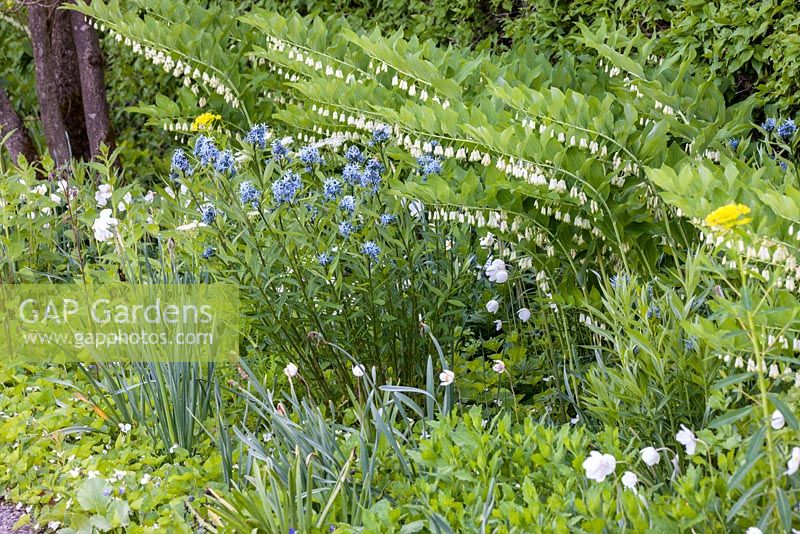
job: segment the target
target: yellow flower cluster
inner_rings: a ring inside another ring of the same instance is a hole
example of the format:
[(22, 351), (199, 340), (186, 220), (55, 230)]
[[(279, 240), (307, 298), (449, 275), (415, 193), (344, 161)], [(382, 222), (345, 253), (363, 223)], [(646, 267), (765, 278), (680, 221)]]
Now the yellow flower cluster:
[(725, 228), (729, 229), (735, 226), (743, 225), (751, 222), (752, 218), (742, 216), (746, 215), (751, 212), (748, 206), (741, 204), (735, 204), (731, 203), (716, 209), (705, 218), (705, 222), (711, 226)]
[(204, 130), (209, 128), (215, 120), (221, 119), (221, 116), (206, 112), (198, 116), (193, 122), (191, 126), (192, 131)]

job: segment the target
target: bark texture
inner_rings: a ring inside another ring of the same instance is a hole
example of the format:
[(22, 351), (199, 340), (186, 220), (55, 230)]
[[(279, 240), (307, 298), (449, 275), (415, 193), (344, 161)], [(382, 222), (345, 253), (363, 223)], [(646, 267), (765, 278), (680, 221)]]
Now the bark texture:
[(99, 38), (95, 29), (89, 24), (81, 13), (74, 11), (70, 11), (73, 37), (76, 51), (80, 77), (81, 92), (85, 122), (91, 156), (96, 158), (103, 143), (112, 150), (114, 146), (114, 138), (109, 115), (109, 108), (106, 93), (104, 77), (104, 58), (100, 46)]
[(0, 86), (0, 140), (12, 132), (4, 147), (9, 151), (12, 161), (17, 162), (20, 155), (24, 156), (29, 163), (38, 160), (38, 154), (35, 146), (22, 120), (14, 108), (13, 105), (5, 91)]
[(57, 165), (64, 165), (70, 160), (70, 147), (67, 131), (61, 109), (61, 100), (55, 74), (55, 62), (51, 40), (52, 28), (52, 13), (54, 6), (38, 4), (29, 4), (28, 9), (28, 26), (31, 34), (32, 48), (35, 65), (36, 87), (44, 136), (48, 146), (49, 151)]
[(81, 13), (63, 9), (64, 0), (36, 0), (28, 3), (28, 24), (31, 36), (35, 67), (37, 91), (44, 135), (51, 155), (58, 165), (66, 164), (72, 158), (87, 160), (98, 155), (102, 144), (112, 148), (114, 143), (104, 82), (104, 61), (97, 33), (88, 23)]
[(70, 146), (72, 158), (88, 160), (91, 156), (82, 99), (80, 69), (73, 36), (71, 12), (56, 7), (51, 12), (52, 24), (51, 43), (55, 67), (54, 74), (59, 93), (59, 103)]

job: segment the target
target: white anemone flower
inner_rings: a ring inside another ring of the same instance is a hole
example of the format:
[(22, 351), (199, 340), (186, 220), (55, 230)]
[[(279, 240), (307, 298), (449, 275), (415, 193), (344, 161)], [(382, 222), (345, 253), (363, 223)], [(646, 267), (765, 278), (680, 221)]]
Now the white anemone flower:
[(638, 481), (638, 476), (633, 472), (629, 471), (625, 471), (621, 479), (623, 486), (636, 492), (636, 488)]
[(506, 367), (502, 360), (495, 360), (494, 359), (492, 368), (496, 373), (500, 374), (506, 371)]
[(641, 457), (645, 464), (652, 467), (660, 462), (660, 455), (658, 451), (653, 447), (644, 447), (640, 452)]
[(485, 268), (487, 276), (491, 282), (498, 283), (505, 283), (508, 279), (508, 272), (505, 263), (502, 259), (495, 259)]
[(611, 454), (603, 454), (597, 451), (591, 451), (589, 457), (583, 462), (582, 466), (586, 472), (587, 478), (599, 482), (603, 482), (607, 476), (611, 475), (615, 471), (616, 465), (616, 459)]
[(518, 310), (517, 315), (521, 322), (527, 322), (531, 317), (531, 313), (529, 309), (527, 308), (522, 308)]
[(365, 366), (362, 364), (357, 364), (352, 367), (352, 372), (355, 377), (360, 378), (364, 376), (365, 372)]
[(492, 314), (496, 313), (499, 309), (499, 304), (497, 300), (493, 299), (491, 300), (490, 300), (486, 303), (485, 307), (487, 311), (488, 312)]
[(298, 373), (299, 370), (296, 364), (289, 362), (284, 369), (284, 374), (290, 379), (295, 377)]
[(453, 371), (446, 369), (441, 372), (439, 376), (440, 380), (440, 385), (445, 386), (451, 385), (454, 381), (455, 375)]
[(676, 435), (676, 440), (683, 445), (684, 445), (686, 453), (689, 455), (693, 455), (695, 453), (697, 445), (697, 439), (694, 433), (684, 425), (682, 423), (681, 429)]

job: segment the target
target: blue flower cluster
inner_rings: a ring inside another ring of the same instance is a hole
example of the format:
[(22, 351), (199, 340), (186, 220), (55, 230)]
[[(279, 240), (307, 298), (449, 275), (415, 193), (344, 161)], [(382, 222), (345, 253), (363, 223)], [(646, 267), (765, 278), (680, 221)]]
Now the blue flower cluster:
[(310, 170), (314, 164), (323, 164), (323, 159), (321, 156), (317, 147), (310, 145), (301, 148), (298, 156), (301, 161), (306, 164), (306, 170)]
[(277, 160), (282, 160), (287, 157), (289, 151), (287, 147), (282, 144), (281, 140), (275, 140), (272, 144), (272, 151), (273, 157)]
[(266, 147), (266, 143), (269, 132), (269, 127), (263, 123), (259, 123), (252, 127), (245, 138), (246, 142), (257, 146), (263, 149)]
[(199, 158), (200, 165), (204, 166), (216, 160), (219, 152), (213, 139), (204, 135), (200, 135), (195, 142), (194, 149), (194, 155)]
[(384, 124), (379, 124), (374, 127), (372, 134), (372, 137), (369, 143), (371, 147), (376, 144), (383, 144), (390, 138), (391, 134), (391, 126)]
[(396, 219), (396, 217), (392, 214), (385, 213), (380, 216), (379, 223), (382, 226), (387, 226), (393, 223)]
[(728, 143), (732, 150), (737, 150), (740, 143), (740, 140), (737, 138), (733, 138), (729, 139)]
[(171, 161), (171, 166), (172, 170), (176, 171), (180, 171), (188, 176), (192, 174), (192, 170), (188, 158), (182, 149), (177, 149), (173, 154)]
[(361, 170), (359, 165), (355, 163), (349, 163), (343, 168), (342, 173), (343, 178), (347, 184), (354, 186), (355, 185), (360, 185), (361, 181)]
[(372, 187), (373, 191), (377, 191), (379, 189), (381, 182), (381, 175), (384, 170), (384, 166), (376, 159), (373, 158), (366, 162), (364, 173), (361, 177), (360, 185), (363, 187)]
[(381, 251), (379, 246), (373, 241), (367, 241), (362, 244), (361, 249), (361, 253), (365, 255), (374, 261), (378, 261), (377, 260)]
[(342, 184), (340, 180), (331, 177), (326, 179), (323, 183), (323, 191), (324, 197), (326, 201), (330, 201), (336, 199), (342, 192)]
[(285, 203), (292, 203), (302, 187), (302, 182), (299, 175), (292, 171), (287, 171), (282, 178), (276, 181), (272, 185), (272, 191), (274, 200), (278, 204)]
[(428, 154), (425, 154), (417, 158), (418, 172), (421, 175), (423, 182), (426, 181), (428, 176), (432, 174), (438, 174), (441, 172), (442, 168), (441, 160), (437, 157), (432, 156)]
[(201, 217), (201, 222), (207, 225), (213, 224), (216, 218), (217, 213), (213, 205), (207, 204), (200, 207)]
[(661, 317), (661, 310), (659, 306), (655, 305), (650, 305), (646, 313), (646, 316), (648, 320), (653, 318), (660, 319)]
[(785, 119), (780, 125), (777, 130), (778, 135), (784, 140), (789, 140), (797, 130), (797, 126), (796, 126), (794, 121), (790, 119)]
[(317, 255), (317, 259), (318, 263), (322, 266), (326, 266), (330, 264), (332, 260), (332, 258), (328, 253), (324, 252), (321, 253)]
[(342, 221), (338, 226), (339, 234), (345, 238), (349, 238), (353, 231), (353, 226), (351, 222), (347, 221)]
[(236, 173), (235, 164), (235, 159), (232, 152), (229, 150), (225, 150), (218, 153), (214, 166), (215, 169), (218, 173), (223, 174), (227, 173), (232, 176)]
[(261, 192), (249, 181), (245, 181), (240, 184), (239, 194), (241, 203), (243, 204), (250, 204), (253, 208), (257, 208), (259, 204), (259, 200), (261, 196)]
[(353, 195), (345, 195), (340, 201), (338, 206), (339, 210), (346, 211), (351, 215), (354, 213), (356, 206), (356, 201)]
[(209, 259), (215, 255), (216, 251), (215, 247), (209, 246), (202, 252), (201, 257), (204, 259)]
[(760, 126), (768, 133), (776, 130), (779, 137), (785, 141), (790, 139), (794, 135), (797, 130), (797, 127), (795, 123), (792, 119), (785, 119), (778, 125), (775, 118), (768, 118)]
[(347, 148), (345, 152), (345, 156), (346, 160), (350, 163), (362, 163), (365, 158), (360, 149), (356, 145), (352, 145)]

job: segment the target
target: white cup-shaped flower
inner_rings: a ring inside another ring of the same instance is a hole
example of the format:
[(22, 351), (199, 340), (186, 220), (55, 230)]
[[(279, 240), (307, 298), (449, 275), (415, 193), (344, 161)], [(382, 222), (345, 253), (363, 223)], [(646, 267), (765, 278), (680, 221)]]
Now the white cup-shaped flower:
[(496, 330), (497, 331), (501, 331), (503, 326), (503, 324), (502, 320), (495, 320), (494, 322)]
[(582, 466), (586, 472), (587, 478), (599, 482), (603, 482), (607, 476), (611, 475), (615, 471), (616, 465), (616, 460), (613, 455), (607, 454), (603, 454), (597, 451), (591, 451), (589, 457), (583, 462)]
[(636, 492), (636, 488), (638, 481), (638, 477), (635, 472), (629, 471), (625, 471), (621, 479), (623, 486)]
[(745, 534), (763, 534), (762, 530), (759, 528), (754, 526), (750, 526), (745, 532)]
[(508, 274), (505, 263), (502, 259), (495, 259), (485, 268), (487, 276), (491, 282), (498, 283), (505, 283), (508, 279)]
[(299, 370), (297, 366), (293, 363), (289, 362), (286, 366), (283, 371), (285, 375), (289, 378), (293, 378), (297, 375)]
[(506, 367), (502, 360), (495, 360), (494, 359), (492, 368), (496, 373), (500, 374), (506, 371)]
[(499, 304), (497, 300), (493, 299), (491, 300), (490, 300), (486, 303), (485, 307), (487, 311), (488, 312), (492, 314), (496, 313), (499, 309)]
[(95, 193), (95, 199), (98, 207), (105, 207), (112, 195), (113, 187), (109, 184), (101, 184), (98, 189)]
[(520, 321), (525, 322), (529, 321), (531, 317), (531, 313), (529, 309), (527, 308), (522, 308), (518, 310), (517, 315)]
[(94, 232), (95, 239), (100, 242), (106, 242), (114, 236), (116, 226), (118, 225), (118, 220), (112, 216), (112, 209), (103, 209), (93, 223), (92, 227)]
[(645, 464), (651, 467), (657, 465), (660, 461), (660, 455), (658, 451), (653, 447), (644, 447), (640, 452), (641, 457)]
[(676, 440), (683, 445), (684, 445), (686, 453), (689, 455), (693, 455), (695, 453), (697, 445), (697, 439), (694, 433), (689, 429), (685, 425), (681, 424), (681, 429), (676, 435)]
[(451, 385), (454, 381), (455, 375), (453, 371), (445, 369), (439, 374), (440, 381), (440, 385), (445, 386)]
[(773, 429), (777, 430), (782, 429), (785, 425), (785, 419), (783, 415), (780, 410), (776, 410), (772, 413), (771, 420), (771, 425)]
[(411, 216), (415, 218), (419, 218), (423, 216), (425, 211), (424, 205), (420, 200), (415, 200), (409, 203), (409, 211)]
[(790, 457), (787, 463), (787, 470), (783, 473), (786, 475), (792, 475), (796, 473), (800, 467), (800, 447), (794, 447), (791, 452)]
[(362, 364), (357, 364), (352, 367), (352, 372), (355, 377), (360, 378), (364, 376), (365, 372), (365, 366)]

